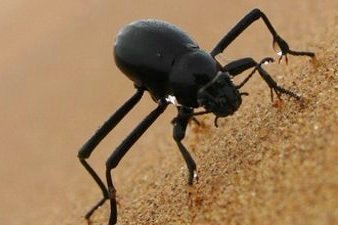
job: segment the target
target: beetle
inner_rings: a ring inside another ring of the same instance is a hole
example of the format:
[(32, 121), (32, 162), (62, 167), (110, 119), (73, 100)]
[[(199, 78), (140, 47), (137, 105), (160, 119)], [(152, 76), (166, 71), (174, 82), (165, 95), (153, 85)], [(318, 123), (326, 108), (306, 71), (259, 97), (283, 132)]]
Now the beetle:
[[(249, 57), (235, 60), (223, 66), (215, 57), (222, 52), (247, 28), (258, 19), (262, 19), (272, 36), (273, 40), (273, 45), (279, 47), (279, 62), (284, 58), (288, 62), (287, 55), (315, 57), (315, 53), (303, 51), (292, 51), (286, 41), (278, 34), (265, 14), (257, 8), (252, 10), (247, 14), (225, 35), (209, 53), (201, 49), (199, 45), (177, 26), (164, 21), (153, 19), (138, 20), (127, 25), (121, 29), (117, 35), (114, 45), (114, 56), (117, 67), (133, 82), (137, 92), (125, 102), (94, 134), (82, 147), (78, 153), (79, 160), (101, 189), (103, 196), (88, 212), (85, 217), (90, 223), (90, 218), (94, 211), (102, 205), (109, 199), (111, 208), (110, 213), (109, 225), (117, 224), (117, 213), (116, 190), (112, 182), (111, 172), (119, 163), (122, 158), (132, 146), (151, 125), (166, 109), (168, 105), (172, 103), (177, 107), (178, 113), (172, 122), (173, 126), (173, 137), (184, 159), (188, 169), (188, 184), (192, 186), (196, 173), (196, 163), (182, 142), (189, 121), (198, 115), (210, 113), (215, 114), (215, 123), (217, 127), (217, 119), (231, 115), (238, 110), (242, 102), (242, 96), (249, 93), (240, 92), (240, 88), (257, 72), (270, 88), (272, 98), (274, 93), (279, 97), (284, 94), (297, 99), (301, 98), (296, 94), (278, 85), (268, 73), (262, 68), (263, 64), (275, 61), (272, 57), (267, 57), (258, 62)], [(106, 162), (106, 185), (88, 163), (87, 160), (95, 148), (101, 141), (141, 99), (145, 91), (149, 93), (153, 100), (158, 104), (156, 108), (148, 114), (112, 153)], [(249, 69), (253, 69), (249, 74), (240, 84), (236, 85), (232, 82), (232, 78)], [(205, 108), (201, 111), (194, 112), (195, 108)]]

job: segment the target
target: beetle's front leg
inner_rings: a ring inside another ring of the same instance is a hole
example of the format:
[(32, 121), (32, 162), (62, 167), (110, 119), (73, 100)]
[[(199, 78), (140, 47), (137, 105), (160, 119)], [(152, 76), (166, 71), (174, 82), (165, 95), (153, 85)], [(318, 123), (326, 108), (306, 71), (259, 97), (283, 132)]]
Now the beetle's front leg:
[(174, 127), (173, 130), (173, 137), (178, 146), (181, 153), (185, 161), (188, 168), (189, 173), (188, 178), (188, 184), (192, 186), (194, 178), (198, 179), (197, 178), (196, 169), (196, 164), (192, 157), (186, 148), (182, 143), (181, 141), (184, 139), (187, 126), (189, 121), (193, 116), (193, 109), (188, 107), (183, 106), (179, 106), (178, 109), (178, 116), (173, 119), (172, 123)]
[(226, 34), (219, 42), (210, 53), (213, 58), (218, 54), (224, 51), (224, 49), (234, 41), (242, 32), (248, 28), (251, 24), (261, 18), (265, 24), (272, 35), (273, 39), (273, 46), (279, 45), (278, 46), (280, 50), (279, 53), (280, 56), (279, 61), (284, 57), (285, 57), (287, 63), (287, 54), (298, 56), (305, 56), (314, 57), (315, 55), (313, 52), (297, 51), (290, 50), (289, 46), (285, 40), (279, 36), (275, 29), (266, 15), (260, 10), (256, 8), (251, 11), (246, 15)]

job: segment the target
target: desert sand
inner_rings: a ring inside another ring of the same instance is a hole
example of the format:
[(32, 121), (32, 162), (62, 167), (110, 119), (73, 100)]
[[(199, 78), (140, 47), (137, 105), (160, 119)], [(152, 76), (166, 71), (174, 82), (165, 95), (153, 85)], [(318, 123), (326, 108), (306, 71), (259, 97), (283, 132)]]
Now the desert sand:
[[(199, 179), (191, 189), (186, 186), (186, 167), (172, 138), (171, 120), (177, 113), (172, 105), (133, 147), (113, 173), (118, 195), (119, 207), (118, 224), (148, 224), (249, 225), (279, 224), (288, 225), (314, 224), (329, 225), (338, 224), (338, 50), (338, 2), (334, 0), (310, 1), (291, 0), (279, 1), (184, 1), (78, 1), (7, 0), (1, 2), (0, 13), (1, 36), (0, 77), (1, 162), (0, 167), (0, 222), (7, 225), (85, 225), (84, 214), (101, 196), (100, 190), (78, 162), (77, 151), (93, 133), (134, 91), (132, 83), (117, 69), (112, 56), (112, 48), (115, 35), (123, 25), (140, 18), (158, 18), (178, 25), (191, 35), (204, 50), (210, 50), (225, 33), (251, 9), (258, 7), (267, 15), (279, 33), (293, 49), (314, 51), (317, 60), (289, 56), (289, 65), (274, 63), (265, 67), (279, 84), (300, 94), (303, 100), (298, 101), (285, 97), (277, 109), (270, 100), (270, 93), (265, 83), (256, 75), (244, 88), (251, 94), (244, 98), (242, 106), (235, 115), (219, 120), (219, 128), (213, 126), (213, 115), (199, 118), (203, 126), (190, 125), (184, 142), (197, 162)], [(257, 21), (218, 58), (223, 64), (240, 57), (252, 57), (258, 60), (267, 56), (278, 57), (271, 47), (272, 39), (262, 21)], [(119, 143), (147, 113), (157, 105), (146, 94), (144, 99), (98, 147), (89, 161), (100, 175), (104, 176), (105, 160)], [(92, 216), (93, 224), (108, 224), (108, 202)]]

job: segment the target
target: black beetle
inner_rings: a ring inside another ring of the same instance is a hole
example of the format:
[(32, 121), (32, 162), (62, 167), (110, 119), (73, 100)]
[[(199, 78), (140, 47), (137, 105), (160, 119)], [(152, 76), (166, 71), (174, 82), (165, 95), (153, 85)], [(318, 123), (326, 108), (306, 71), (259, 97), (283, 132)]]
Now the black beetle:
[[(238, 91), (249, 79), (257, 71), (270, 88), (272, 97), (274, 91), (279, 98), (282, 93), (298, 99), (298, 95), (279, 86), (261, 66), (265, 63), (274, 61), (269, 57), (265, 58), (258, 63), (251, 58), (244, 58), (233, 61), (223, 67), (214, 57), (220, 53), (249, 26), (255, 21), (261, 18), (272, 35), (274, 46), (278, 45), (280, 52), (279, 62), (284, 56), (287, 63), (287, 54), (314, 57), (314, 52), (303, 52), (290, 50), (288, 45), (277, 33), (265, 14), (258, 9), (253, 9), (234, 26), (219, 42), (210, 53), (204, 51), (184, 32), (179, 28), (169, 23), (155, 19), (141, 20), (131, 23), (120, 30), (117, 36), (114, 48), (115, 63), (126, 76), (135, 83), (136, 93), (117, 110), (96, 132), (83, 146), (78, 153), (80, 161), (102, 190), (103, 198), (84, 216), (88, 221), (95, 210), (99, 207), (109, 198), (111, 203), (111, 211), (109, 225), (116, 224), (117, 220), (116, 192), (111, 177), (111, 170), (115, 168), (126, 153), (139, 138), (162, 113), (171, 102), (178, 108), (178, 114), (173, 120), (173, 137), (187, 165), (189, 173), (187, 184), (191, 185), (196, 174), (196, 165), (192, 157), (182, 143), (189, 120), (198, 115), (212, 113), (216, 116), (215, 125), (217, 125), (217, 118), (232, 115), (240, 107), (242, 100), (241, 96), (248, 94)], [(122, 119), (139, 101), (143, 95), (144, 91), (148, 91), (153, 99), (158, 105), (125, 139), (115, 150), (106, 162), (106, 171), (107, 187), (92, 168), (86, 160), (99, 143)], [(234, 85), (231, 78), (250, 68), (254, 69), (239, 85)], [(194, 113), (194, 108), (202, 107), (206, 110)]]

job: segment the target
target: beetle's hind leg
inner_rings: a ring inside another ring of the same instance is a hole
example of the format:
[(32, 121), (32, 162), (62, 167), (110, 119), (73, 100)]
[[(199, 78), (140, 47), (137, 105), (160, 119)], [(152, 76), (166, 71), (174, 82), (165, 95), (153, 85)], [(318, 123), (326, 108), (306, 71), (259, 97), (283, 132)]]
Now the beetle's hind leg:
[(109, 194), (107, 189), (105, 185), (101, 179), (92, 167), (87, 163), (86, 159), (88, 159), (96, 147), (108, 134), (124, 117), (139, 101), (143, 95), (144, 90), (138, 87), (136, 93), (127, 101), (109, 118), (81, 148), (78, 153), (78, 157), (81, 163), (100, 188), (102, 192), (103, 196), (90, 210), (86, 213), (85, 218), (90, 225), (90, 216), (94, 213), (96, 209), (103, 205), (106, 200), (109, 199)]
[(109, 224), (110, 225), (116, 224), (117, 220), (116, 191), (112, 179), (111, 172), (119, 163), (120, 161), (132, 146), (141, 136), (153, 123), (164, 111), (168, 107), (168, 102), (164, 100), (160, 100), (158, 106), (149, 114), (144, 119), (122, 142), (115, 150), (111, 155), (106, 162), (106, 176), (109, 195), (110, 202), (111, 206), (111, 211), (110, 215)]

